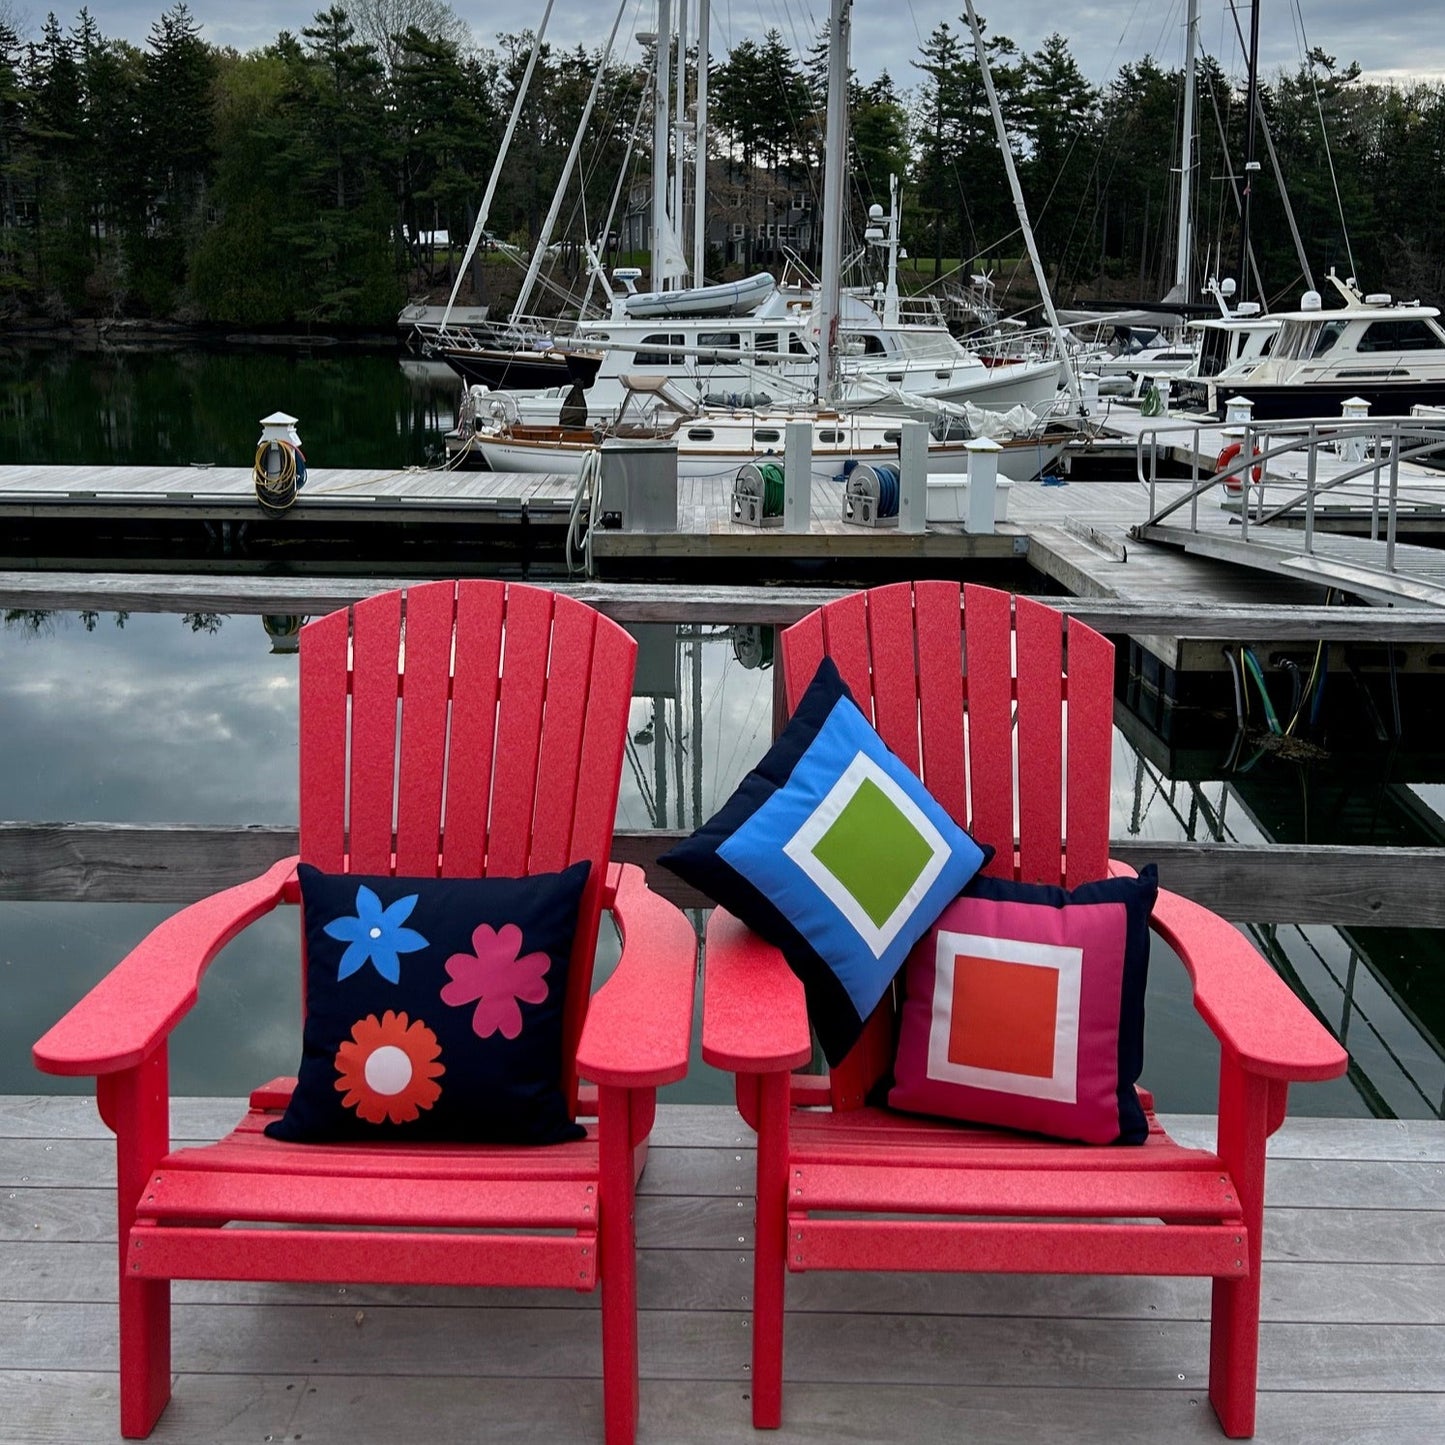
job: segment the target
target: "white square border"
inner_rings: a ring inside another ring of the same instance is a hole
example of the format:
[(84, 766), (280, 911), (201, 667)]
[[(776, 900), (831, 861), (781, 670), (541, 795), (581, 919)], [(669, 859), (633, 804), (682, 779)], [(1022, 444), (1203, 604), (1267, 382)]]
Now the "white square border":
[[(952, 855), (952, 849), (924, 813), (877, 761), (859, 750), (808, 818), (783, 847), (783, 851), (834, 905), (878, 959), (882, 957), (937, 880)], [(920, 833), (932, 849), (932, 857), (882, 926), (876, 925), (853, 896), (814, 854), (813, 849), (834, 823), (865, 779), (873, 782)]]
[[(926, 1067), (927, 1077), (938, 1082), (1076, 1105), (1083, 957), (1083, 948), (939, 930), (936, 944), (935, 977)], [(1050, 1078), (984, 1069), (955, 1063), (949, 1057), (948, 1050), (954, 991), (955, 959), (960, 954), (1055, 970), (1059, 978), (1055, 1027), (1054, 1070)]]

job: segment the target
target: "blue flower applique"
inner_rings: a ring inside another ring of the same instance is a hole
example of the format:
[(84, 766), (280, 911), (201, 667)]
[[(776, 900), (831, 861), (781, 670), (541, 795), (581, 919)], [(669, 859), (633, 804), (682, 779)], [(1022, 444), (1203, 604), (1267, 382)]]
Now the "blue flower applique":
[(361, 969), (368, 960), (373, 963), (381, 977), (392, 983), (400, 982), (400, 954), (427, 948), (428, 942), (419, 932), (402, 926), (419, 899), (416, 894), (403, 897), (384, 909), (377, 894), (365, 885), (358, 885), (355, 916), (337, 918), (324, 926), (324, 933), (335, 939), (349, 943), (339, 963), (337, 978), (343, 980)]

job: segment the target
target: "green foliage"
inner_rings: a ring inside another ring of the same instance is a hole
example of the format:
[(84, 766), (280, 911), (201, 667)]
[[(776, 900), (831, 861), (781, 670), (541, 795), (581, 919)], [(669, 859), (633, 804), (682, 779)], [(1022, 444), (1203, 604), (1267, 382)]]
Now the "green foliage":
[[(499, 36), (495, 49), (479, 48), (446, 0), (328, 0), (304, 27), (246, 55), (210, 46), (186, 3), (165, 4), (142, 48), (108, 37), (85, 7), (70, 26), (50, 15), (28, 41), (0, 20), (0, 317), (156, 315), (243, 326), (388, 326), (409, 290), (450, 286), (533, 42), (530, 33)], [(1060, 33), (1026, 56), (1005, 36), (984, 36), (1039, 247), (1061, 293), (1159, 296), (1172, 284), (1180, 179), (1178, 140), (1183, 74), (1148, 57), (1126, 63), (1102, 89), (1089, 84)], [(1445, 217), (1436, 200), (1445, 161), (1445, 85), (1366, 83), (1357, 67), (1316, 51), (1298, 68), (1266, 78), (1259, 93), (1315, 277), (1332, 264), (1372, 288), (1435, 299), (1445, 291)], [(1017, 227), (969, 26), (962, 18), (938, 24), (920, 45), (909, 87), (848, 77), (850, 222), (856, 241), (869, 203), (887, 201), (890, 174), (903, 179), (904, 232), (921, 279), (1019, 254)], [(710, 151), (723, 172), (712, 191), (715, 223), (816, 215), (824, 165), (826, 33), (799, 56), (775, 29), (710, 58)], [(487, 225), (525, 254), (535, 243), (599, 59), (594, 53), (544, 47)], [(1205, 271), (1237, 272), (1245, 114), (1241, 87), (1207, 56), (1200, 61), (1193, 185), (1195, 290)], [(610, 202), (645, 79), (619, 62), (606, 73), (557, 236), (574, 267), (577, 241), (595, 235)], [(1302, 278), (1282, 198), (1262, 144), (1250, 194), (1253, 250), (1270, 300), (1293, 300)], [(645, 177), (650, 129), (645, 123), (627, 183)]]

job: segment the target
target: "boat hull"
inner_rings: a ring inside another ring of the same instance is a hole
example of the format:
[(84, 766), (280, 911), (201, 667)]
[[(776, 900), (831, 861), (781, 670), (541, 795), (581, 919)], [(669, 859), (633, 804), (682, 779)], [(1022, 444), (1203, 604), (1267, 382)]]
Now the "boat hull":
[(528, 390), (580, 384), (586, 389), (595, 380), (603, 359), (600, 354), (587, 352), (532, 352), (448, 347), (435, 349), (433, 354), (441, 358), (469, 384), (481, 384), (496, 390), (505, 388)]
[(1215, 383), (1211, 388), (1214, 414), (1223, 417), (1232, 398), (1246, 398), (1253, 403), (1252, 420), (1257, 421), (1339, 417), (1343, 402), (1358, 397), (1369, 403), (1371, 416), (1406, 416), (1414, 405), (1445, 405), (1445, 379), (1371, 382), (1363, 379), (1344, 381), (1321, 381), (1298, 385), (1255, 383), (1243, 378), (1237, 382)]

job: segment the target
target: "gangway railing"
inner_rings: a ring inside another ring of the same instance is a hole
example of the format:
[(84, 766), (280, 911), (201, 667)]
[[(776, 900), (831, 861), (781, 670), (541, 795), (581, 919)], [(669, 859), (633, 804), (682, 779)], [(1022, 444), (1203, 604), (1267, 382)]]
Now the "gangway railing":
[[(1239, 493), (1240, 502), (1240, 540), (1247, 542), (1251, 524), (1260, 528), (1304, 507), (1304, 553), (1313, 555), (1317, 504), (1319, 497), (1363, 476), (1371, 479), (1370, 539), (1379, 541), (1383, 522), (1386, 547), (1386, 570), (1394, 573), (1399, 514), (1400, 463), (1445, 457), (1445, 418), (1383, 417), (1362, 419), (1320, 418), (1234, 424), (1225, 435), (1238, 439), (1237, 451), (1222, 468), (1203, 474), (1200, 463), (1202, 434), (1219, 430), (1217, 423), (1196, 422), (1146, 428), (1136, 438), (1136, 478), (1149, 489), (1149, 518), (1131, 531), (1137, 537), (1187, 506), (1190, 532), (1199, 532), (1198, 499), (1218, 485)], [(1158, 504), (1159, 465), (1184, 438), (1189, 438), (1190, 489), (1162, 506)], [(1280, 458), (1301, 453), (1305, 461), (1305, 480), (1279, 474)], [(1266, 492), (1269, 485), (1284, 486), (1290, 494), (1268, 506)], [(1340, 466), (1321, 478), (1319, 464), (1325, 453), (1339, 460)]]

